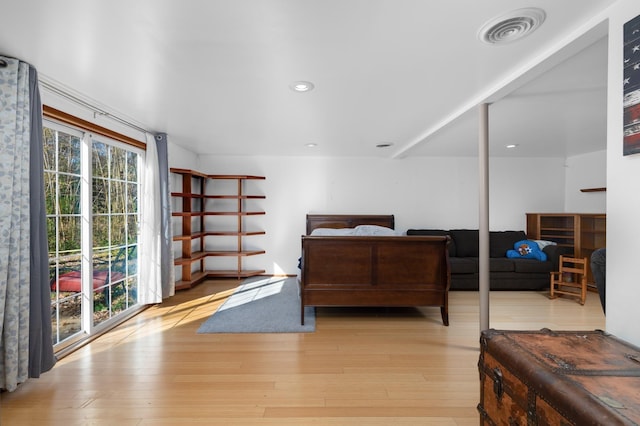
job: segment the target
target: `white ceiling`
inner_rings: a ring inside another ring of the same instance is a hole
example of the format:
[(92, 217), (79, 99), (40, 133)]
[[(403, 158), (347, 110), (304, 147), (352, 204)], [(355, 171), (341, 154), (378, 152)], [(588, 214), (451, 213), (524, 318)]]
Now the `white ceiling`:
[[(374, 156), (379, 157), (477, 155), (477, 103), (490, 101), (490, 155), (538, 156), (542, 157), (571, 155), (605, 149), (607, 44), (602, 11), (616, 0), (463, 0), (55, 0), (1, 0), (0, 54), (17, 57), (36, 66), (42, 79), (91, 100), (94, 104), (152, 131), (167, 132), (170, 141), (200, 154), (239, 155)], [(516, 42), (502, 46), (483, 45), (477, 38), (478, 29), (490, 19), (521, 7), (541, 7), (548, 16), (538, 31)], [(309, 93), (295, 93), (288, 87), (296, 80), (309, 80), (317, 86)], [(502, 149), (508, 143), (520, 144), (516, 151)], [(394, 143), (389, 149), (375, 148), (379, 143)], [(306, 143), (317, 143), (317, 148), (306, 148)]]

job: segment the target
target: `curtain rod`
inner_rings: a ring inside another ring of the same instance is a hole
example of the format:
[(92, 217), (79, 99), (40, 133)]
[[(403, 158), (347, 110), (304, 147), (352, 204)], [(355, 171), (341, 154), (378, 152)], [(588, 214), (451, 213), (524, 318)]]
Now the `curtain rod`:
[(142, 149), (146, 149), (146, 143), (118, 132), (112, 130), (74, 116), (46, 105), (43, 105), (43, 116), (49, 118), (56, 120), (62, 123), (81, 128), (110, 138)]
[(143, 133), (155, 134), (156, 133), (108, 112), (101, 108), (97, 107), (89, 102), (62, 89), (56, 85), (41, 78), (39, 80), (40, 85), (45, 89), (92, 111), (94, 114), (94, 118), (98, 115), (106, 117), (118, 123)]

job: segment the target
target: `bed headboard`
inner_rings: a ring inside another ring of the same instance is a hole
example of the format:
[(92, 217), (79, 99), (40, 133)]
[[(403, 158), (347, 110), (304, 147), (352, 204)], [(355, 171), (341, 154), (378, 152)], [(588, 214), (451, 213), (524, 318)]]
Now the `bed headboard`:
[(323, 214), (307, 214), (306, 219), (306, 232), (308, 236), (315, 228), (353, 228), (359, 225), (376, 225), (394, 229), (394, 215), (345, 215)]

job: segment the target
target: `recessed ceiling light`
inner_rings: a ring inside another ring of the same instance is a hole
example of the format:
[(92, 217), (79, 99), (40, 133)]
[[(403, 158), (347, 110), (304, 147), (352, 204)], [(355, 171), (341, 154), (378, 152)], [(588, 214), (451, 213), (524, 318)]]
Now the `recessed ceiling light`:
[(538, 28), (544, 21), (546, 17), (544, 10), (537, 8), (523, 8), (505, 14), (489, 21), (482, 26), (478, 34), (479, 39), (484, 42), (490, 44), (506, 44), (521, 38), (529, 34)]
[(307, 92), (313, 90), (314, 86), (313, 83), (306, 81), (296, 81), (289, 87), (293, 90), (297, 92)]
[(376, 148), (387, 148), (393, 146), (393, 143), (381, 143), (376, 145)]
[(308, 143), (304, 145), (307, 146), (305, 147), (312, 148), (317, 147), (317, 144), (315, 143)]
[(507, 147), (505, 148), (511, 149), (515, 148), (519, 145), (517, 144), (510, 144), (505, 146)]

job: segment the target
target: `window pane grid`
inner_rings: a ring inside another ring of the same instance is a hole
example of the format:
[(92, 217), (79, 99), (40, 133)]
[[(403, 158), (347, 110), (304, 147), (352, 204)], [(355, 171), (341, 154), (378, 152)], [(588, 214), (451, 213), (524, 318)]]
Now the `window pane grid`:
[(53, 343), (58, 343), (80, 332), (81, 304), (79, 292), (67, 287), (68, 277), (80, 268), (80, 234), (78, 226), (80, 222), (79, 209), (79, 188), (80, 176), (76, 165), (79, 164), (79, 148), (80, 140), (75, 136), (44, 128), (44, 154), (46, 206), (49, 247), (50, 280), (52, 284), (52, 305)]
[[(106, 249), (108, 261), (108, 278), (107, 283), (94, 298), (93, 324), (97, 325), (135, 305), (137, 285), (137, 226), (134, 233), (129, 228), (130, 216), (135, 215), (137, 224), (137, 201), (130, 198), (131, 193), (137, 194), (137, 182), (130, 182), (129, 177), (137, 177), (137, 155), (120, 148), (94, 141), (92, 148), (92, 164), (98, 168), (93, 171), (94, 179), (94, 198), (98, 193), (101, 198), (93, 201), (94, 217), (94, 249)], [(130, 170), (133, 165), (136, 170)]]

